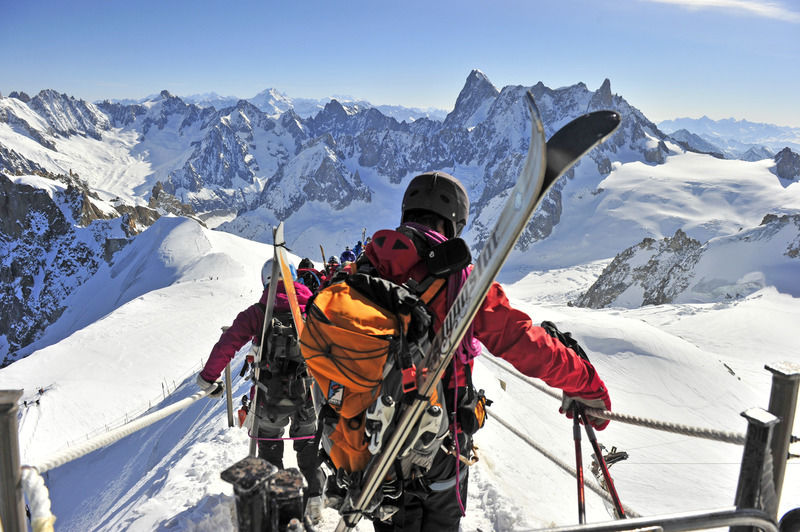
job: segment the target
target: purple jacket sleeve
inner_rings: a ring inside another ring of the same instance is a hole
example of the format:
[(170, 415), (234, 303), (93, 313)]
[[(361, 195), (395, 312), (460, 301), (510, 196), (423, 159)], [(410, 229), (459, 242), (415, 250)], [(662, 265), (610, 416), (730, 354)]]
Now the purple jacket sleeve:
[(261, 333), (264, 317), (264, 310), (256, 303), (238, 314), (230, 328), (225, 331), (213, 348), (205, 365), (199, 376), (209, 382), (214, 382), (219, 378), (226, 365), (230, 362), (239, 350), (243, 346), (255, 336)]

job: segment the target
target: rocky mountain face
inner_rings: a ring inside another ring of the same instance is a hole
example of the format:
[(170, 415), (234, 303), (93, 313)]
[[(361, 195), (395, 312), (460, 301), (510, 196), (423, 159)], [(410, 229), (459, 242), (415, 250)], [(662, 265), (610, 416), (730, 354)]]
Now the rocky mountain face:
[[(32, 97), (18, 92), (0, 100), (0, 170), (3, 174), (2, 278), (4, 286), (0, 308), (4, 317), (0, 338), (6, 338), (0, 353), (9, 361), (59, 316), (68, 295), (131, 238), (163, 214), (187, 215), (226, 212), (243, 217), (258, 210), (292, 224), (292, 216), (310, 202), (352, 220), (356, 232), (363, 225), (352, 205), (370, 205), (376, 201), (376, 190), (399, 184), (419, 172), (437, 168), (463, 177), (472, 199), (469, 238), (473, 248), (479, 251), (497, 214), (494, 204), (511, 188), (520, 172), (530, 139), (530, 120), (523, 94), (530, 89), (535, 95), (548, 136), (579, 114), (598, 109), (616, 109), (624, 117), (619, 133), (580, 164), (585, 172), (601, 178), (611, 170), (611, 160), (639, 160), (648, 164), (661, 164), (670, 152), (669, 138), (619, 95), (612, 94), (609, 79), (595, 92), (582, 83), (563, 88), (508, 86), (498, 90), (481, 71), (471, 71), (451, 113), (443, 120), (399, 121), (375, 108), (330, 101), (315, 115), (304, 117), (291, 110), (269, 114), (245, 99), (222, 109), (189, 103), (165, 91), (143, 103), (104, 102), (94, 105), (48, 89)], [(521, 250), (549, 234), (560, 219), (562, 182), (552, 191), (518, 242)], [(103, 183), (103, 190), (93, 190), (71, 170), (87, 156), (96, 158), (88, 165), (95, 183)], [(129, 179), (138, 179), (134, 201), (119, 201), (109, 183), (124, 187)], [(287, 103), (271, 92), (260, 96), (278, 110)], [(231, 222), (226, 230), (238, 231)]]
[(648, 238), (616, 255), (612, 262), (604, 270), (598, 279), (574, 304), (582, 307), (601, 308), (614, 304), (636, 299), (641, 299), (639, 305), (653, 305), (671, 302), (675, 295), (685, 289), (687, 285), (686, 272), (690, 272), (699, 258), (701, 243), (688, 237), (682, 230), (678, 230), (674, 236), (658, 241)]
[[(441, 122), (422, 118), (413, 122), (399, 122), (374, 108), (345, 107), (334, 99), (317, 114), (305, 120), (289, 109), (275, 118), (246, 100), (221, 110), (190, 104), (164, 90), (154, 99), (140, 104), (101, 103), (96, 106), (45, 90), (26, 104), (47, 128), (43, 133), (39, 124), (24, 123), (13, 105), (0, 106), (0, 120), (14, 125), (15, 130), (56, 151), (51, 136), (77, 134), (98, 138), (111, 128), (138, 133), (137, 156), (159, 152), (162, 158), (154, 175), (164, 188), (199, 213), (226, 209), (233, 213), (264, 206), (276, 216), (285, 214), (309, 201), (324, 201), (337, 211), (370, 197), (374, 186), (358, 178), (366, 169), (391, 183), (398, 183), (411, 174), (429, 169), (471, 168), (470, 193), (477, 193), (472, 216), (477, 221), (487, 202), (510, 187), (518, 175), (529, 140), (529, 121), (523, 96), (528, 87), (514, 86), (499, 90), (478, 70), (470, 73), (451, 113)], [(637, 153), (647, 162), (661, 163), (669, 152), (662, 132), (620, 97), (611, 93), (608, 79), (597, 91), (590, 91), (583, 83), (553, 91), (540, 83), (533, 87), (548, 134), (579, 114), (599, 108), (615, 108), (625, 116), (621, 134), (592, 155), (601, 174), (610, 171), (608, 153), (623, 149)], [(557, 222), (559, 201), (555, 192), (549, 215), (539, 223), (550, 227)], [(476, 244), (479, 248), (491, 219), (477, 225)], [(541, 228), (532, 228), (522, 245), (549, 232)], [(271, 92), (260, 97), (280, 107), (287, 104)], [(22, 168), (7, 151), (1, 154), (17, 169)], [(327, 146), (328, 156), (321, 157), (317, 154), (320, 142)], [(284, 189), (311, 191), (310, 198)], [(319, 166), (309, 168), (312, 160)], [(305, 186), (310, 179), (315, 186)]]
[(103, 263), (111, 263), (117, 251), (123, 248), (134, 236), (147, 228), (161, 215), (169, 212), (192, 215), (187, 206), (159, 190), (154, 191), (150, 206), (111, 205), (103, 201), (75, 174), (51, 174), (35, 168), (36, 164), (22, 160), (17, 165), (24, 177), (0, 171), (0, 316), (0, 367), (9, 364), (17, 358), (18, 351), (37, 339), (45, 328), (59, 317), (65, 309), (68, 296), (95, 273)]
[[(548, 136), (570, 120), (586, 112), (599, 109), (617, 109), (624, 118), (618, 134), (590, 154), (600, 175), (610, 172), (610, 157), (618, 158), (623, 151), (650, 163), (662, 163), (670, 151), (664, 142), (667, 138), (656, 126), (618, 95), (612, 95), (608, 79), (597, 91), (591, 91), (582, 83), (567, 88), (552, 90), (540, 83), (533, 87), (510, 86), (498, 91), (480, 71), (472, 71), (458, 97), (455, 108), (442, 123), (423, 119), (410, 123), (400, 123), (379, 113), (374, 109), (350, 113), (334, 101), (307, 123), (311, 136), (328, 134), (333, 138), (335, 150), (345, 160), (356, 160), (360, 166), (373, 169), (395, 184), (414, 173), (428, 169), (444, 169), (456, 173), (453, 168), (471, 167), (474, 178), (466, 183), (471, 195), (471, 233), (474, 247), (480, 250), (495, 216), (484, 211), (496, 198), (512, 187), (521, 169), (530, 138), (530, 120), (524, 98), (525, 91), (533, 90)], [(533, 242), (548, 235), (558, 221), (560, 213), (560, 188), (556, 187), (521, 239), (517, 247), (524, 249)]]
[(796, 273), (800, 259), (800, 215), (782, 215), (770, 214), (765, 216), (760, 225), (731, 236), (720, 237), (704, 243), (690, 238), (681, 230), (659, 241), (648, 238), (616, 255), (591, 287), (572, 303), (577, 306), (592, 308), (615, 306), (634, 308), (645, 305), (688, 302), (717, 302), (744, 297), (769, 284), (792, 295), (800, 293), (796, 280)]
[(787, 147), (780, 151), (774, 158), (776, 165), (772, 170), (779, 178), (788, 182), (795, 181), (800, 179), (800, 155), (794, 152)]

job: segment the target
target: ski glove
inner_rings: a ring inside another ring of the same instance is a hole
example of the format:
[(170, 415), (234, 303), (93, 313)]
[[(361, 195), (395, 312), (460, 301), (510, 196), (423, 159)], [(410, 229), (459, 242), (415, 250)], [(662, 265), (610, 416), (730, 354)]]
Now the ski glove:
[(199, 388), (203, 391), (209, 391), (208, 398), (219, 399), (223, 396), (224, 389), (224, 384), (219, 380), (213, 382), (209, 382), (202, 377), (202, 376), (198, 374), (196, 382)]
[[(562, 397), (562, 404), (558, 412), (566, 415), (569, 419), (573, 419), (573, 404), (577, 402), (581, 405), (589, 408), (603, 410), (611, 410), (611, 404), (609, 394), (604, 385), (598, 391), (580, 396), (571, 396), (564, 393)], [(606, 428), (609, 423), (609, 420), (593, 416), (587, 413), (586, 416), (590, 424), (597, 430), (602, 430)]]

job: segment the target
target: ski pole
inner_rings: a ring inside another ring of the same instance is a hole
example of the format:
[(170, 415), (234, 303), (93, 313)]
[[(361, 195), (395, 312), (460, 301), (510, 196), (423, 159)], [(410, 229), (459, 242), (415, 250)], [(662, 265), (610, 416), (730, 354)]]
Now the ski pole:
[(582, 463), (581, 434), (579, 415), (579, 408), (577, 404), (573, 404), (573, 434), (575, 447), (576, 461), (576, 466), (579, 524), (585, 524), (585, 505), (584, 482)]
[(593, 429), (588, 420), (587, 416), (582, 408), (576, 406), (576, 410), (579, 412), (587, 434), (604, 477), (607, 489), (612, 498), (618, 518), (622, 519), (626, 517), (625, 513), (609, 472), (609, 470)]

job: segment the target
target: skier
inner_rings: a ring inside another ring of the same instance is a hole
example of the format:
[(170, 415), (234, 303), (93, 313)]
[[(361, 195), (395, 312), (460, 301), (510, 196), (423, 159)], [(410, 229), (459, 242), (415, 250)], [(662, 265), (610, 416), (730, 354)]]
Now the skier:
[(313, 262), (308, 258), (303, 258), (299, 264), (297, 275), (298, 281), (302, 282), (313, 293), (315, 293), (324, 285), (328, 277), (321, 272), (314, 268)]
[(364, 248), (364, 246), (362, 240), (359, 240), (352, 251), (355, 253), (356, 257), (360, 256)]
[(309, 268), (313, 269), (314, 265), (310, 258), (306, 257), (302, 259), (301, 260), (298, 266), (298, 269), (302, 269)]
[(356, 259), (356, 255), (350, 247), (347, 245), (345, 249), (340, 256), (340, 260), (342, 264), (349, 262), (354, 262)]
[[(481, 352), (479, 341), (494, 355), (504, 358), (525, 375), (539, 378), (564, 392), (561, 411), (571, 417), (574, 401), (591, 408), (611, 409), (608, 391), (593, 366), (542, 328), (533, 324), (529, 316), (511, 306), (501, 286), (494, 282), (459, 347), (450, 368), (442, 375), (448, 412), (454, 412), (454, 392), (462, 399), (466, 397), (474, 357)], [(374, 520), (375, 531), (458, 531), (463, 508), (467, 500), (468, 468), (458, 462), (453, 455), (441, 449), (433, 460), (433, 465), (422, 479), (405, 479), (402, 494), (398, 500), (390, 503), (400, 507), (389, 522)], [(466, 225), (469, 211), (469, 201), (465, 188), (454, 176), (441, 172), (426, 172), (412, 179), (403, 196), (401, 226), (396, 230), (412, 239), (419, 253), (445, 240), (457, 237)], [(470, 271), (469, 267), (449, 277), (445, 286), (431, 302), (429, 308), (434, 316), (434, 329), (438, 330)], [(422, 281), (429, 275), (424, 260), (399, 273), (396, 264), (374, 264), (378, 257), (371, 247), (379, 243), (371, 242), (360, 260), (368, 260), (380, 271), (391, 271), (394, 279)], [(458, 434), (458, 446), (452, 446), (453, 429), (451, 425), (449, 447), (459, 449), (461, 455), (468, 459), (472, 448), (471, 436), (462, 430)], [(608, 420), (589, 416), (589, 422), (600, 431), (607, 426)]]
[(326, 275), (328, 279), (332, 278), (339, 268), (339, 261), (336, 257), (332, 255), (329, 259), (326, 268)]
[[(311, 395), (311, 381), (297, 345), (290, 308), (283, 281), (278, 281), (272, 324), (263, 332), (265, 315), (273, 261), (268, 260), (262, 270), (263, 292), (259, 302), (240, 312), (213, 348), (203, 369), (197, 376), (197, 385), (204, 390), (215, 389), (208, 397), (221, 398), (223, 390), (220, 375), (237, 352), (249, 341), (253, 341), (253, 349), (258, 349), (263, 333), (266, 347), (262, 352), (262, 367), (259, 378), (257, 399), (258, 431), (258, 455), (283, 470), (284, 428), (290, 423), (288, 439), (293, 440), (299, 468), (308, 482), (306, 513), (313, 522), (321, 519), (323, 474), (320, 469), (314, 437), (316, 429), (316, 416)], [(300, 308), (304, 312), (306, 303), (313, 293), (302, 283), (295, 281), (294, 286)]]

